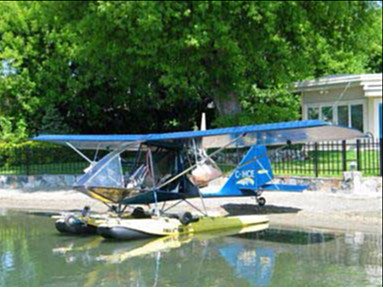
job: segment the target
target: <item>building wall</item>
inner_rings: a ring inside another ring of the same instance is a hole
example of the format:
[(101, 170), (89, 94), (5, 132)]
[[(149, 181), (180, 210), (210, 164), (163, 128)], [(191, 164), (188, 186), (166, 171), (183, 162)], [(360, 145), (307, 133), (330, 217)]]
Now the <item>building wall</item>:
[[(370, 132), (376, 136), (374, 137), (379, 137), (379, 121), (378, 104), (382, 102), (382, 97), (365, 97), (365, 96), (362, 86), (352, 87), (346, 89), (343, 87), (330, 90), (325, 88), (321, 90), (302, 92), (302, 118), (307, 120), (307, 107), (314, 106), (322, 107), (321, 106), (349, 104), (349, 105), (358, 104), (363, 104), (364, 116), (364, 132)], [(334, 117), (337, 118), (337, 109), (334, 107)], [(345, 95), (341, 96), (343, 92)]]
[[(305, 106), (305, 104), (325, 103), (342, 101), (365, 100), (364, 92), (361, 86), (351, 87), (347, 89), (344, 87), (329, 90), (324, 88), (324, 89), (316, 91), (308, 91), (302, 93), (302, 102)], [(344, 94), (341, 98), (342, 92)]]

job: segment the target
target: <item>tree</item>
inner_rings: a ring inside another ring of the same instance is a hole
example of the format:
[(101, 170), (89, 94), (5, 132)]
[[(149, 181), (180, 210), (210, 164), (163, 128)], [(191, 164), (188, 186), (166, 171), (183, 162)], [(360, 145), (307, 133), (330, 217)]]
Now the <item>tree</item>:
[(372, 24), (369, 30), (371, 41), (372, 42), (370, 47), (368, 66), (368, 71), (374, 73), (382, 73), (382, 48), (383, 44), (382, 39), (382, 11), (381, 0), (380, 3), (380, 8), (376, 10), (376, 14), (375, 19)]
[(338, 73), (360, 73), (376, 70), (374, 57), (381, 59), (381, 30), (376, 23), (377, 12), (382, 10), (367, 1), (351, 1), (337, 2), (317, 1), (197, 2), (181, 1), (127, 2), (79, 1), (74, 2), (61, 1), (57, 2), (34, 2), (0, 3), (0, 60), (3, 64), (3, 76), (0, 80), (0, 112), (6, 116), (25, 119), (30, 133), (41, 132), (43, 118), (47, 118), (47, 107), (57, 112), (59, 119), (77, 133), (131, 133), (188, 129), (195, 125), (207, 102), (213, 100), (218, 111), (216, 125), (295, 119), (299, 115), (298, 100), (285, 91), (289, 83), (303, 79)]

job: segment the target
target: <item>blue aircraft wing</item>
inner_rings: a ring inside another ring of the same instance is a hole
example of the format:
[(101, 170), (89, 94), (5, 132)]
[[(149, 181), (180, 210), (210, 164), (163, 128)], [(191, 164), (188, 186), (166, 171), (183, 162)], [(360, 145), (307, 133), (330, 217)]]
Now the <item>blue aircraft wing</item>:
[[(283, 144), (289, 141), (294, 142), (310, 142), (351, 139), (364, 136), (361, 132), (356, 130), (336, 125), (332, 123), (316, 120), (307, 120), (305, 121), (298, 121), (278, 123), (244, 126), (225, 128), (212, 129), (204, 131), (190, 131), (166, 133), (149, 134), (109, 135), (41, 135), (33, 138), (31, 140), (49, 142), (59, 144), (70, 144), (79, 149), (117, 149), (125, 145), (130, 143), (132, 148), (138, 148), (141, 143), (160, 141), (167, 142), (184, 142), (190, 139), (201, 139), (203, 148), (217, 148), (229, 145), (226, 147), (249, 147), (255, 144), (258, 145)], [(232, 140), (239, 139), (236, 141)]]

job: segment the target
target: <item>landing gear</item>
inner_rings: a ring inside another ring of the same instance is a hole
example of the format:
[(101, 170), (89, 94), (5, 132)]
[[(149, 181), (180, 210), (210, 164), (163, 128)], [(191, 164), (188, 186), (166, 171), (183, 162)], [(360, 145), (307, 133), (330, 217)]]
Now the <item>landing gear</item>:
[(136, 207), (131, 214), (132, 217), (135, 218), (146, 218), (150, 217), (145, 213), (145, 210), (141, 207)]
[(265, 206), (266, 202), (266, 199), (263, 197), (257, 197), (256, 200), (259, 206), (261, 207)]
[(187, 225), (192, 222), (194, 218), (193, 219), (193, 215), (189, 212), (185, 211), (187, 212), (180, 212), (178, 215), (178, 217), (180, 221), (183, 225)]
[(81, 212), (81, 215), (84, 217), (88, 217), (90, 213), (91, 209), (89, 205), (88, 207), (87, 205), (85, 206), (84, 207)]

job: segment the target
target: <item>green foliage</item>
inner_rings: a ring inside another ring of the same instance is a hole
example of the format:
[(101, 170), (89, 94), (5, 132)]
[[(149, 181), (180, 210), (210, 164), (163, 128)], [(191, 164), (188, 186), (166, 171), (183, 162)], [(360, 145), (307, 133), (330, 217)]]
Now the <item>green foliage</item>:
[(13, 143), (20, 142), (26, 139), (27, 137), (27, 126), (24, 120), (20, 118), (16, 123), (12, 118), (0, 117), (0, 141), (7, 143)]
[(41, 131), (48, 134), (62, 134), (71, 133), (72, 131), (68, 125), (66, 124), (64, 119), (57, 108), (53, 106), (48, 106), (46, 109), (45, 115), (43, 117), (41, 123)]
[(382, 10), (381, 8), (376, 11), (376, 19), (372, 24), (369, 30), (370, 36), (371, 39), (372, 37), (371, 46), (368, 47), (370, 51), (368, 66), (368, 70), (371, 72), (380, 73), (382, 73), (382, 49), (383, 45), (382, 36)]
[(12, 120), (13, 131), (21, 119), (25, 121), (29, 135), (44, 132), (108, 133), (132, 133), (191, 129), (198, 121), (207, 101), (214, 100), (219, 114), (230, 116), (217, 118), (216, 125), (224, 125), (228, 122), (245, 123), (297, 119), (297, 97), (290, 97), (277, 88), (298, 80), (329, 74), (375, 72), (381, 71), (382, 46), (381, 9), (369, 1), (261, 1), (205, 2), (173, 1), (134, 2), (126, 1), (81, 1), (37, 2), (20, 1), (16, 2), (0, 2), (0, 115)]

